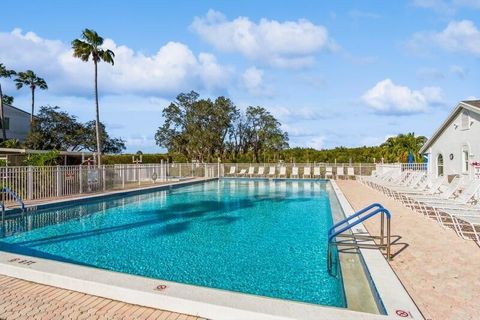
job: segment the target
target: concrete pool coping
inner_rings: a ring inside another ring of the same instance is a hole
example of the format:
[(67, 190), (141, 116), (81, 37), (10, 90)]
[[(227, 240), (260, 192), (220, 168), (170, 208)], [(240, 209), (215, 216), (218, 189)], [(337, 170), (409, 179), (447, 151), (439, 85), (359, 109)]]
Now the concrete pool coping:
[[(371, 284), (380, 297), (382, 305), (387, 315), (391, 315), (397, 318), (405, 318), (424, 319), (422, 314), (396, 275), (384, 256), (379, 250), (359, 248), (366, 269), (371, 279)], [(349, 202), (334, 180), (331, 180), (332, 187), (343, 210), (344, 215), (347, 217), (355, 213)], [(353, 234), (370, 234), (362, 223), (360, 223), (352, 229)], [(371, 240), (371, 244), (375, 243)]]
[[(337, 319), (381, 319), (390, 318), (385, 316), (353, 311), (347, 309), (330, 307), (258, 296), (224, 290), (195, 286), (132, 275), (83, 266), (5, 252), (0, 252), (0, 273), (10, 276), (35, 282), (104, 297), (129, 303), (205, 317), (212, 319), (316, 319), (320, 318)], [(414, 318), (421, 319), (421, 315), (407, 295), (407, 300), (402, 293), (393, 298), (388, 296), (393, 294), (387, 286), (391, 281), (387, 276), (381, 274), (386, 266), (393, 273), (381, 253), (376, 250), (368, 250), (379, 254), (366, 259), (373, 263), (374, 267), (368, 266), (369, 272), (374, 271), (373, 279), (388, 313), (395, 315), (395, 310), (405, 310)], [(147, 190), (167, 188), (174, 185), (186, 185), (207, 180), (197, 180), (145, 188), (84, 197), (82, 199), (95, 199), (115, 195), (130, 194)], [(332, 186), (345, 213), (349, 213), (348, 203), (334, 182)], [(56, 205), (71, 201), (79, 200), (79, 198), (52, 202)], [(379, 285), (376, 281), (386, 281), (384, 285)], [(387, 295), (386, 302), (382, 294)], [(393, 289), (398, 289), (393, 282)], [(394, 273), (395, 280), (400, 284)], [(383, 260), (383, 265), (379, 259)]]

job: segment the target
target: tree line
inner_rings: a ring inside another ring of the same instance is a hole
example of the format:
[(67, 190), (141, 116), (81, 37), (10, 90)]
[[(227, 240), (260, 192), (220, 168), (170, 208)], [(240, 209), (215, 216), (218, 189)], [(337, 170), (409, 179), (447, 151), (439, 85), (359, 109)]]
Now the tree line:
[(280, 151), (288, 148), (288, 134), (281, 129), (280, 122), (264, 108), (259, 106), (250, 106), (244, 111), (240, 110), (230, 99), (220, 96), (213, 100), (201, 98), (194, 90), (188, 93), (180, 93), (174, 101), (162, 111), (164, 121), (155, 134), (156, 145), (166, 148), (170, 153), (181, 154), (186, 158), (206, 162), (216, 161), (217, 158), (234, 160), (245, 154), (252, 153), (253, 161), (260, 162), (262, 153)]

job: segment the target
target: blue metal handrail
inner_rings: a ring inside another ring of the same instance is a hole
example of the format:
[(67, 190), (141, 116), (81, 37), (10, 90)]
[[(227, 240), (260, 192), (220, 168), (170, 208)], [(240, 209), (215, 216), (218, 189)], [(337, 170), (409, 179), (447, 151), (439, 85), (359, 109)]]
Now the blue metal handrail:
[[(352, 223), (347, 223), (347, 225), (339, 230), (332, 233), (332, 230), (329, 231), (329, 237), (328, 242), (331, 243), (334, 238), (338, 235), (342, 233), (356, 225), (357, 225), (362, 222), (379, 213), (384, 213), (389, 221), (391, 215), (389, 211), (383, 207), (377, 209), (372, 212), (371, 212), (363, 217), (359, 218), (359, 219)], [(367, 211), (364, 211), (359, 214), (366, 212)], [(357, 214), (356, 216), (360, 215), (356, 213)], [(350, 220), (349, 218), (347, 221)]]
[[(15, 201), (19, 204), (22, 210), (25, 210), (25, 205), (23, 201), (15, 192), (10, 189), (6, 187), (3, 187), (1, 191), (11, 195)], [(3, 203), (2, 202), (2, 206), (3, 210), (5, 208)]]
[(328, 235), (332, 235), (330, 234), (339, 226), (346, 223), (350, 220), (357, 217), (362, 214), (375, 207), (382, 208), (384, 208), (381, 204), (377, 203), (372, 203), (372, 204), (368, 206), (345, 218), (340, 221), (332, 226), (329, 230)]
[[(389, 211), (379, 203), (372, 203), (372, 204), (358, 211), (335, 224), (328, 230), (328, 268), (330, 275), (332, 270), (332, 246), (345, 245), (351, 246), (356, 248), (367, 247), (385, 248), (387, 259), (390, 260), (391, 256), (390, 248), (391, 244), (390, 233), (390, 223), (391, 215)], [(371, 244), (343, 243), (334, 241), (334, 239), (342, 233), (346, 231), (368, 219), (378, 214), (381, 214), (380, 231), (380, 245)], [(387, 227), (387, 242), (384, 246), (384, 224), (385, 216), (387, 219), (386, 223)], [(358, 220), (351, 222), (355, 217)], [(360, 217), (362, 214), (366, 214), (364, 216)]]

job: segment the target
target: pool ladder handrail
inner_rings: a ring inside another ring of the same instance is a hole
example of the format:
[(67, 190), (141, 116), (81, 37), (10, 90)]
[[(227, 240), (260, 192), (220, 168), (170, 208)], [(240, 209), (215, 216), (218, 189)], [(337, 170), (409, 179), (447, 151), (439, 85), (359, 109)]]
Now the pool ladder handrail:
[[(14, 191), (9, 188), (5, 187), (4, 186), (1, 190), (2, 193), (6, 193), (12, 196), (13, 199), (19, 204), (22, 211), (25, 211), (25, 205), (23, 201), (20, 196), (17, 195)], [(4, 198), (2, 196), (2, 200), (1, 204), (2, 210), (5, 210)]]
[[(328, 232), (328, 255), (327, 260), (329, 273), (331, 273), (332, 265), (332, 246), (342, 246), (356, 248), (365, 248), (386, 249), (386, 256), (387, 260), (391, 260), (391, 212), (379, 203), (373, 203), (368, 206), (343, 219), (331, 227)], [(355, 226), (379, 214), (381, 215), (380, 237), (350, 234), (348, 235), (342, 233), (352, 229)], [(380, 244), (366, 243), (360, 243), (356, 240), (372, 240), (376, 238), (380, 238)], [(336, 237), (349, 238), (353, 242), (336, 241)], [(386, 238), (385, 235), (385, 217), (386, 219)], [(351, 222), (353, 219), (357, 219), (355, 221)], [(364, 216), (359, 217), (364, 214)]]

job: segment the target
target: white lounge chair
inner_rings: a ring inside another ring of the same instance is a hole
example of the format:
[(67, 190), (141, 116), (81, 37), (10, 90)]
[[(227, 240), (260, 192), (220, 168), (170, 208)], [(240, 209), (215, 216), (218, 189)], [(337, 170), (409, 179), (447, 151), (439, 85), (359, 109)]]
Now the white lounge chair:
[(279, 173), (278, 177), (280, 177), (278, 178), (282, 177), (286, 178), (287, 177), (286, 172), (286, 167), (282, 166), (281, 168), (280, 166)]
[(275, 177), (276, 173), (276, 169), (275, 166), (270, 166), (269, 168), (268, 177)]
[(342, 165), (341, 167), (337, 167), (336, 176), (337, 180), (338, 179), (341, 177), (343, 179), (345, 175), (344, 172), (344, 168)]
[(245, 176), (247, 171), (246, 169), (241, 169), (237, 176)]
[(303, 176), (303, 178), (307, 178), (305, 177), (311, 178), (311, 167), (307, 166), (309, 167), (304, 167)]
[(247, 176), (248, 175), (250, 177), (252, 177), (254, 175), (255, 167), (251, 166), (250, 166), (248, 170)]
[(314, 169), (313, 177), (315, 178), (318, 177), (320, 178), (321, 176), (320, 171), (320, 167), (315, 166)]
[(325, 175), (325, 179), (332, 178), (333, 178), (333, 168), (329, 166), (326, 167)]
[(257, 174), (257, 176), (262, 177), (265, 175), (265, 167), (261, 166), (262, 167), (259, 167)]
[(354, 178), (355, 178), (355, 174), (354, 169), (353, 167), (348, 167), (347, 170), (347, 175), (349, 179), (353, 177)]
[(236, 168), (235, 166), (231, 166), (230, 169), (230, 170), (227, 175), (232, 176), (234, 176), (236, 173)]
[(299, 168), (295, 166), (293, 168), (292, 166), (292, 171), (290, 175), (290, 178), (299, 178)]

